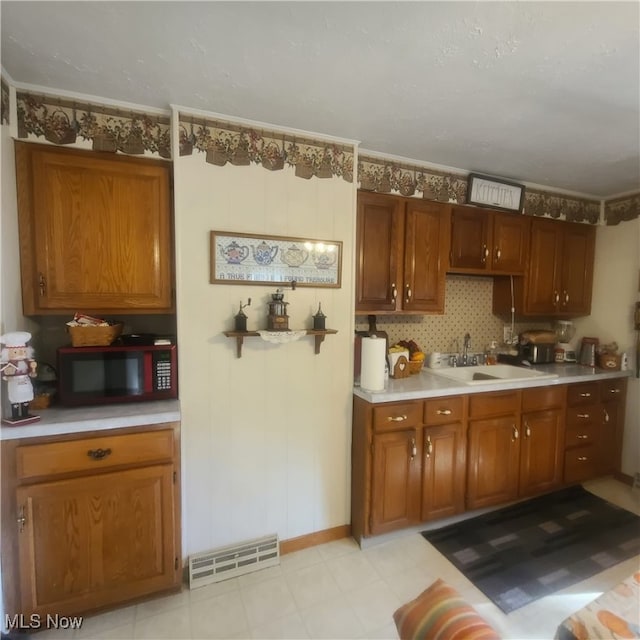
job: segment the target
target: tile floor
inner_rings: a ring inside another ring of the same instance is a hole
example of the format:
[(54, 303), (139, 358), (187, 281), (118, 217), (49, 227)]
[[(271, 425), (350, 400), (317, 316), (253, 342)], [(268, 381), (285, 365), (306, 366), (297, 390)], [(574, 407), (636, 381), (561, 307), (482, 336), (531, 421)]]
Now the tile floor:
[[(391, 614), (401, 604), (414, 597), (440, 576), (456, 587), (505, 639), (551, 639), (560, 621), (640, 568), (639, 556), (615, 566), (592, 578), (505, 615), (417, 533), (407, 533), (362, 551), (352, 539), (344, 539), (283, 556), (278, 566), (190, 591), (187, 587), (181, 593), (84, 619), (81, 629), (73, 631), (44, 631), (33, 636), (34, 640), (102, 638), (123, 639), (277, 638), (286, 639), (318, 638), (363, 639), (398, 638)], [(640, 515), (640, 492), (609, 478), (585, 484), (589, 490)]]

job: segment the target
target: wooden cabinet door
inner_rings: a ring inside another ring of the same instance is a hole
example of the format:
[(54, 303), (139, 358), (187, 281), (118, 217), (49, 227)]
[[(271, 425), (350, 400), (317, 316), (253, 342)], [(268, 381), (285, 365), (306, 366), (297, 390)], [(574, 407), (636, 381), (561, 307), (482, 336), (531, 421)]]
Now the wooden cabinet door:
[(609, 474), (621, 471), (621, 459), (624, 431), (626, 394), (627, 380), (623, 378), (601, 381), (600, 393), (602, 414), (602, 422), (600, 435), (602, 474)]
[(590, 225), (575, 223), (563, 223), (562, 264), (560, 278), (560, 298), (558, 306), (558, 312), (572, 316), (579, 315), (588, 315), (591, 310), (595, 241), (596, 228)]
[(493, 212), (493, 245), (491, 251), (491, 262), (490, 267), (493, 272), (502, 272), (512, 274), (521, 274), (525, 272), (528, 251), (529, 233), (529, 220), (523, 215)]
[(472, 509), (480, 508), (513, 500), (517, 497), (518, 489), (520, 440), (518, 416), (512, 415), (470, 421), (469, 428), (467, 470), (467, 508)]
[(525, 307), (525, 313), (532, 314), (555, 314), (560, 298), (560, 275), (562, 252), (562, 229), (559, 222), (535, 219), (531, 221), (531, 234), (529, 264), (527, 280)]
[(418, 433), (416, 429), (403, 430), (378, 434), (373, 437), (370, 529), (370, 534), (379, 534), (410, 526), (419, 520), (420, 464)]
[(173, 270), (170, 212), (170, 164), (163, 162), (16, 142), (16, 162), (24, 313), (66, 313), (78, 310), (101, 312), (166, 312), (172, 310)]
[(24, 615), (55, 613), (63, 615), (75, 614), (152, 593), (178, 584), (178, 551), (174, 534), (174, 466), (166, 464), (25, 486), (17, 489), (18, 512), (25, 517), (23, 528), (18, 535), (22, 605)]
[(446, 265), (449, 242), (450, 222), (450, 207), (439, 203), (407, 201), (406, 208), (404, 245), (405, 249), (404, 264), (404, 277), (402, 285), (402, 308), (407, 311), (444, 312)]
[(427, 520), (448, 517), (464, 511), (464, 504), (466, 480), (466, 444), (463, 424), (459, 422), (445, 425), (425, 428), (423, 432), (422, 461), (422, 503), (421, 520)]
[(491, 233), (490, 216), (489, 212), (469, 207), (458, 207), (452, 207), (451, 234), (450, 270), (463, 273), (467, 270), (474, 272), (487, 270), (491, 263), (490, 255)]
[(402, 294), (402, 266), (404, 231), (404, 202), (398, 197), (366, 193), (362, 193), (358, 195), (356, 258), (357, 262), (356, 297), (356, 311), (393, 311), (401, 308)]
[(525, 497), (549, 491), (561, 485), (563, 477), (564, 437), (563, 420), (564, 416), (562, 409), (549, 409), (523, 414), (522, 419), (522, 433), (520, 459), (519, 495)]

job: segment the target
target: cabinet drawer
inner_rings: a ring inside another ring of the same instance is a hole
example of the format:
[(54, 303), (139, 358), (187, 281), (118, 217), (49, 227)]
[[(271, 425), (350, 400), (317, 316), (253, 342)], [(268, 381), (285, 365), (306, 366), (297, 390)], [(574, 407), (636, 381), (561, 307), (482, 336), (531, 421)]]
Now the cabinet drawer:
[(386, 405), (373, 408), (373, 428), (377, 431), (405, 429), (403, 428), (417, 426), (422, 424), (422, 402), (409, 403)]
[(463, 421), (463, 416), (464, 406), (462, 397), (445, 397), (425, 401), (424, 406), (424, 423), (428, 425), (435, 425)]
[(19, 446), (16, 451), (17, 478), (21, 479), (62, 474), (74, 472), (99, 471), (114, 467), (133, 464), (138, 465), (172, 459), (174, 455), (174, 432), (170, 429), (150, 432), (112, 435), (107, 433), (103, 436), (43, 444)]
[(616, 378), (618, 379), (606, 380), (601, 382), (600, 390), (601, 394), (601, 400), (604, 402), (614, 401), (623, 398), (626, 388), (626, 378)]
[(564, 478), (566, 483), (579, 482), (597, 476), (598, 470), (597, 447), (593, 446), (587, 446), (569, 450), (565, 452), (565, 463)]
[(567, 402), (569, 406), (577, 406), (587, 404), (591, 404), (599, 401), (599, 387), (598, 382), (587, 382), (589, 383), (584, 383), (569, 385), (567, 395)]
[(567, 428), (565, 435), (565, 447), (583, 446), (596, 443), (600, 432), (598, 424), (586, 424), (582, 426), (575, 426)]
[(497, 392), (493, 393), (480, 393), (470, 395), (469, 402), (469, 415), (474, 418), (498, 415), (504, 415), (519, 412), (520, 404), (520, 396), (519, 392)]
[(529, 412), (540, 411), (546, 409), (562, 407), (564, 405), (566, 390), (566, 386), (548, 386), (523, 390), (522, 401), (522, 412)]
[(578, 427), (588, 425), (597, 425), (602, 423), (602, 409), (597, 405), (589, 404), (587, 405), (567, 408), (566, 417), (566, 422), (569, 427)]

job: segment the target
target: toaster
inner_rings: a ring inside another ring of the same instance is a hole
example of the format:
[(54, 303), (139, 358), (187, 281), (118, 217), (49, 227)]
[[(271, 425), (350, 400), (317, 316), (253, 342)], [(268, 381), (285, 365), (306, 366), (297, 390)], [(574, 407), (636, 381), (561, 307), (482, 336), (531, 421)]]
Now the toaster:
[(532, 364), (536, 364), (553, 363), (555, 359), (555, 343), (535, 343), (527, 342), (520, 345), (519, 350), (519, 356), (521, 360), (525, 360)]

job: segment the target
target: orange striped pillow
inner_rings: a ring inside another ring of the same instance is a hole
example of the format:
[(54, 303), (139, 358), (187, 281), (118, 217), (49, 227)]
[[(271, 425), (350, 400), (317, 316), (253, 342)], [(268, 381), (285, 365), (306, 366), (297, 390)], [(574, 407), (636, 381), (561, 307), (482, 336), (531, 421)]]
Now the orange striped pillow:
[(499, 640), (498, 634), (460, 595), (453, 587), (439, 579), (414, 599), (394, 611), (393, 617), (401, 640)]

